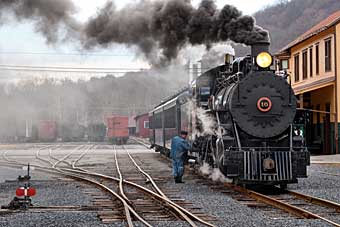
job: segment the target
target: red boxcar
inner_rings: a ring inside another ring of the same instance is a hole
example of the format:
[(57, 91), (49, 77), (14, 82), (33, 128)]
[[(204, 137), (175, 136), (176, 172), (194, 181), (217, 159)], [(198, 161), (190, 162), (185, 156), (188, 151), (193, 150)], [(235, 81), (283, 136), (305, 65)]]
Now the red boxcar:
[(50, 142), (55, 140), (57, 136), (57, 125), (55, 121), (49, 121), (45, 120), (47, 121), (40, 121), (38, 124), (38, 137), (40, 141), (46, 142)]
[(107, 117), (107, 136), (108, 140), (114, 143), (126, 143), (129, 137), (129, 133), (128, 124), (129, 119), (128, 116), (109, 116), (111, 117)]
[(147, 113), (145, 114), (139, 115), (135, 117), (136, 123), (136, 135), (139, 137), (145, 138), (149, 138), (149, 133), (149, 114)]

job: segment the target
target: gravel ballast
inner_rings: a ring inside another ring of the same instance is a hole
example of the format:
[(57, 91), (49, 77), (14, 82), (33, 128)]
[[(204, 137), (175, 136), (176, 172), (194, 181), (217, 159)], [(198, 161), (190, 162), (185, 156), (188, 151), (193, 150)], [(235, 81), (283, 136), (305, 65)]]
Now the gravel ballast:
[[(177, 189), (179, 197), (189, 202), (193, 203), (193, 206), (202, 208), (202, 212), (209, 214), (219, 220), (213, 223), (220, 227), (231, 226), (259, 226), (263, 227), (288, 226), (307, 226), (311, 227), (322, 226), (332, 226), (320, 220), (314, 220), (300, 219), (292, 217), (270, 217), (260, 210), (255, 208), (250, 208), (217, 190), (213, 190), (209, 185), (204, 185), (199, 182), (198, 178), (190, 176), (187, 172), (184, 178), (185, 184), (176, 184), (171, 180), (160, 186), (169, 189)], [(45, 211), (37, 212), (33, 210), (14, 214), (0, 215), (0, 226), (66, 226), (126, 226), (126, 224), (121, 222), (117, 222), (110, 224), (104, 224), (99, 220), (95, 211)], [(90, 186), (81, 183), (56, 177), (47, 177), (42, 174), (37, 172), (37, 178), (33, 177), (32, 184), (37, 190), (37, 195), (32, 199), (34, 204), (41, 206), (91, 206), (93, 199), (90, 195), (84, 192), (83, 188)], [(327, 166), (323, 165), (313, 164), (309, 169), (309, 177), (306, 179), (300, 179), (298, 184), (289, 185), (288, 189), (301, 192), (340, 203), (340, 194), (338, 190), (340, 186), (340, 177), (323, 174), (317, 171), (330, 172), (340, 174), (340, 167)], [(8, 204), (15, 194), (15, 190), (19, 185), (15, 179), (20, 171), (16, 170), (11, 172), (11, 168), (1, 168), (1, 178), (13, 181), (0, 183), (0, 204), (4, 205)], [(137, 159), (147, 163), (151, 162), (164, 170), (165, 174), (171, 175), (171, 168), (168, 162), (164, 159), (159, 157), (159, 153), (150, 152), (141, 147), (134, 155), (138, 157)], [(96, 157), (90, 156), (86, 156), (80, 164), (86, 168), (85, 160), (92, 159), (92, 168), (110, 162), (111, 165), (112, 153), (108, 153), (109, 159), (105, 158), (106, 154)], [(180, 221), (169, 221), (165, 222), (151, 222), (153, 226), (166, 227), (175, 227), (188, 226), (187, 223)], [(136, 222), (134, 226), (145, 226)], [(340, 221), (340, 217), (334, 220)], [(91, 155), (96, 152), (92, 151)]]

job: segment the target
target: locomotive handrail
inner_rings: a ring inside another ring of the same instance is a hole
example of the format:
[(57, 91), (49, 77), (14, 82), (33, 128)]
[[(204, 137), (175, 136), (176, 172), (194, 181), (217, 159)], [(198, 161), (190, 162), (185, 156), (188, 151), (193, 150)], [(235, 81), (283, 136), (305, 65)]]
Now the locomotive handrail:
[[(281, 149), (276, 151), (289, 151), (290, 149), (290, 147), (270, 147), (272, 146), (268, 147), (244, 147), (243, 145), (241, 152), (244, 149)], [(238, 147), (229, 147), (230, 151), (232, 149), (238, 150), (240, 148)], [(300, 147), (292, 147), (295, 148), (306, 148), (302, 146)], [(285, 150), (286, 149), (288, 150)]]
[[(252, 146), (248, 147), (243, 146), (242, 148), (282, 148), (280, 149), (284, 148), (288, 148), (288, 149), (291, 147), (276, 147), (272, 146), (264, 147), (256, 147)], [(239, 148), (237, 147), (230, 147), (233, 148)], [(298, 148), (300, 147), (296, 147), (294, 148)]]
[(320, 113), (329, 114), (336, 115), (336, 113), (335, 112), (331, 112), (319, 110), (310, 109), (302, 108), (295, 108), (298, 110), (308, 111), (311, 112)]

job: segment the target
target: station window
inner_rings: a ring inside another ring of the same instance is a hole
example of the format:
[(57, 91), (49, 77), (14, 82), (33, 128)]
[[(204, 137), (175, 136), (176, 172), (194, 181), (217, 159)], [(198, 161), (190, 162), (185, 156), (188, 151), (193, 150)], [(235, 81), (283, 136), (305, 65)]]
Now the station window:
[(294, 56), (294, 68), (295, 82), (298, 82), (299, 80), (299, 54), (298, 54)]
[(312, 46), (309, 50), (309, 64), (310, 68), (309, 66), (309, 71), (310, 77), (313, 77), (313, 51)]
[(331, 71), (331, 39), (327, 39), (329, 40), (325, 40), (325, 70), (326, 72)]
[(302, 59), (302, 65), (303, 75), (303, 79), (307, 79), (307, 50), (305, 50), (304, 52), (303, 50)]
[(144, 128), (148, 129), (149, 127), (149, 121), (144, 121)]
[(315, 52), (316, 64), (315, 63), (316, 69), (316, 75), (319, 75), (319, 44), (316, 44), (315, 48)]
[(281, 60), (280, 63), (280, 70), (285, 70), (289, 68), (288, 61), (286, 58), (285, 60)]

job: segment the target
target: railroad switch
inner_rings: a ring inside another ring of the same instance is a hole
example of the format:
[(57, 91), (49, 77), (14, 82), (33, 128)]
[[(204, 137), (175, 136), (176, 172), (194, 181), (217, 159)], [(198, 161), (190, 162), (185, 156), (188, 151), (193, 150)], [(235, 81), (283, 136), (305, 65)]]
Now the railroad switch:
[(30, 166), (28, 163), (27, 170), (27, 175), (23, 176), (18, 175), (18, 182), (24, 182), (24, 186), (16, 189), (16, 195), (8, 205), (1, 206), (1, 209), (3, 209), (18, 210), (16, 209), (26, 210), (33, 206), (32, 204), (31, 197), (36, 195), (36, 189), (30, 185), (30, 178), (31, 180), (30, 171)]

